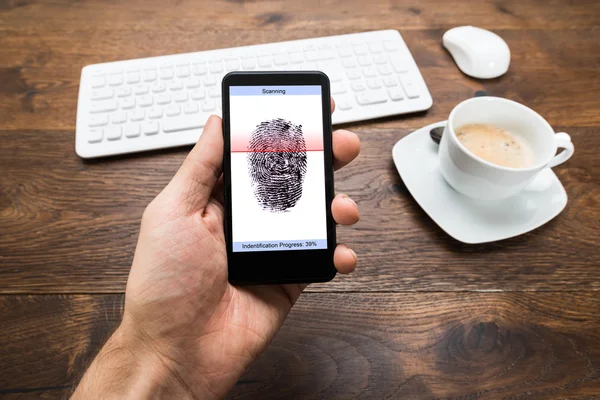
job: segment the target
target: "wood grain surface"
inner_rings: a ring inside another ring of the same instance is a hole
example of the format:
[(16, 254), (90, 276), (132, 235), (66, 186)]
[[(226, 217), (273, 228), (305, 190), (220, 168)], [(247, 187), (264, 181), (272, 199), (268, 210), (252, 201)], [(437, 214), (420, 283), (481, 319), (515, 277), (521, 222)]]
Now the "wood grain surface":
[[(600, 383), (600, 334), (598, 330), (600, 299), (593, 293), (566, 293), (559, 296), (551, 293), (452, 293), (304, 293), (268, 350), (256, 361), (230, 394), (230, 399), (308, 399), (505, 398), (535, 397), (540, 399), (587, 398), (597, 394)], [(0, 296), (0, 310), (4, 319), (0, 331), (0, 396), (13, 399), (33, 397), (60, 398), (69, 393), (73, 382), (119, 322), (122, 310), (123, 295), (90, 295)]]
[[(344, 125), (361, 136), (362, 152), (358, 159), (336, 174), (336, 190), (351, 195), (359, 204), (362, 219), (355, 227), (339, 227), (338, 240), (350, 244), (360, 256), (356, 274), (337, 278), (331, 283), (310, 286), (271, 346), (229, 395), (236, 399), (363, 399), (495, 398), (583, 399), (600, 398), (600, 250), (600, 95), (600, 4), (597, 0), (371, 1), (179, 0), (118, 1), (0, 0), (0, 373), (0, 399), (59, 398), (67, 396), (73, 384), (120, 319), (125, 286), (143, 210), (174, 174), (191, 147), (89, 161), (80, 160), (74, 152), (77, 99), (81, 67), (94, 63), (381, 29), (399, 29), (418, 64), (435, 102), (427, 112)], [(551, 222), (525, 235), (492, 244), (464, 245), (447, 236), (416, 204), (392, 164), (392, 145), (418, 127), (444, 119), (456, 104), (479, 91), (520, 101), (542, 114), (556, 130), (570, 133), (576, 148), (574, 158), (555, 169), (570, 198), (566, 209)], [(511, 65), (508, 74), (486, 82), (463, 76), (440, 43), (445, 30), (460, 25), (476, 25), (499, 33), (511, 47)]]

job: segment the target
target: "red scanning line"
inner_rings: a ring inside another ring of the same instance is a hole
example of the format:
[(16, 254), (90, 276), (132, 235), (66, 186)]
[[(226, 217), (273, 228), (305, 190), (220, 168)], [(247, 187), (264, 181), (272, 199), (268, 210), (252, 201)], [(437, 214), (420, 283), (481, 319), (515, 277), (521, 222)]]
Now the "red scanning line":
[(232, 150), (231, 153), (272, 153), (270, 152), (277, 153), (297, 153), (301, 152), (318, 151), (325, 151), (322, 149), (308, 149), (306, 150), (301, 151), (283, 150)]

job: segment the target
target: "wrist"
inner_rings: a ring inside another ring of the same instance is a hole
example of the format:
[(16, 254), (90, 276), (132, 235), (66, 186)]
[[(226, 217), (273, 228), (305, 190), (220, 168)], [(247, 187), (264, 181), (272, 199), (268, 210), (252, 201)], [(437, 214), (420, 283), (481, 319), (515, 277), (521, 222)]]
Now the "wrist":
[(134, 398), (138, 399), (157, 398), (171, 398), (186, 399), (201, 398), (211, 399), (216, 397), (211, 393), (203, 391), (201, 387), (196, 386), (191, 387), (183, 376), (178, 371), (182, 368), (170, 354), (171, 350), (166, 346), (156, 343), (144, 337), (143, 333), (124, 320), (104, 346), (88, 369), (74, 394), (72, 399), (119, 398)]

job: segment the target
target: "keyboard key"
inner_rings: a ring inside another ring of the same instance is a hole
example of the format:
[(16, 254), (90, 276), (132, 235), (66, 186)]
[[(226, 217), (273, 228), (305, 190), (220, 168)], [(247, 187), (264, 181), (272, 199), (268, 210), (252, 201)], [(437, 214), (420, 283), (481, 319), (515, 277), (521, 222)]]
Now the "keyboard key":
[(367, 80), (367, 86), (371, 89), (378, 89), (382, 86), (379, 79), (377, 78), (372, 78)]
[(149, 136), (157, 134), (159, 131), (159, 125), (157, 121), (149, 121), (142, 124), (142, 130), (144, 134)]
[(309, 51), (305, 52), (305, 57), (307, 61), (315, 61), (319, 60), (319, 52), (315, 50), (316, 51)]
[(240, 61), (236, 59), (235, 60), (231, 60), (226, 62), (226, 70), (229, 71), (236, 71), (240, 69), (241, 67)]
[(151, 82), (156, 80), (157, 78), (157, 74), (156, 70), (152, 69), (153, 70), (145, 70), (143, 73), (143, 80), (146, 82)]
[(387, 102), (388, 95), (385, 91), (381, 90), (373, 90), (371, 91), (363, 92), (356, 95), (356, 99), (359, 105), (367, 105), (374, 104), (383, 103)]
[(165, 111), (166, 115), (171, 117), (176, 116), (178, 116), (181, 112), (181, 107), (177, 104), (173, 104), (167, 107), (166, 107)]
[(336, 109), (345, 110), (343, 111), (348, 110), (352, 108), (352, 104), (351, 100), (346, 97), (342, 97), (336, 103)]
[(129, 117), (131, 121), (140, 121), (144, 120), (145, 116), (145, 114), (144, 110), (134, 110), (129, 113)]
[(388, 65), (387, 64), (383, 64), (378, 67), (379, 74), (383, 76), (391, 75), (393, 72), (392, 68)]
[(346, 86), (342, 83), (331, 84), (331, 93), (334, 94), (342, 94), (346, 92)]
[(397, 73), (403, 73), (408, 72), (408, 68), (407, 64), (400, 58), (394, 57), (391, 60), (392, 65), (394, 69)]
[(194, 77), (191, 77), (187, 79), (185, 83), (186, 84), (186, 88), (191, 89), (200, 87), (200, 81), (198, 78)]
[(358, 55), (364, 55), (368, 54), (368, 49), (366, 45), (364, 44), (359, 44), (353, 46), (355, 54)]
[(253, 58), (246, 58), (242, 59), (242, 66), (244, 70), (251, 70), (255, 68), (256, 66), (256, 62), (255, 57), (251, 57)]
[(175, 102), (186, 102), (188, 99), (188, 93), (184, 91), (179, 91), (174, 94), (173, 98)]
[(166, 83), (165, 82), (157, 81), (152, 86), (152, 92), (155, 93), (160, 93), (166, 91), (167, 87)]
[(404, 95), (401, 88), (399, 87), (394, 87), (389, 89), (388, 90), (389, 95), (391, 99), (391, 100), (396, 101), (402, 100), (404, 97)]
[(155, 119), (162, 118), (163, 114), (163, 111), (161, 107), (153, 107), (148, 110), (148, 117), (151, 119)]
[(106, 82), (105, 78), (103, 77), (96, 77), (91, 79), (91, 87), (94, 88), (101, 88), (105, 86)]
[(191, 98), (194, 100), (200, 100), (205, 98), (205, 90), (203, 89), (197, 89), (190, 92)]
[(385, 55), (381, 54), (377, 54), (373, 56), (372, 55), (372, 59), (375, 64), (383, 64), (387, 63), (387, 58)]
[(113, 97), (114, 92), (112, 88), (107, 88), (103, 89), (97, 89), (92, 91), (91, 96), (92, 100), (96, 100), (109, 99)]
[(352, 83), (352, 87), (351, 85), (353, 91), (358, 92), (365, 91), (367, 88), (364, 82), (362, 81), (356, 81)]
[(121, 124), (126, 122), (127, 120), (127, 114), (124, 112), (120, 112), (112, 115), (111, 120), (112, 123), (115, 124)]
[(274, 57), (274, 64), (279, 66), (288, 64), (288, 59), (287, 55), (279, 55)]
[(359, 70), (357, 69), (350, 69), (348, 70), (347, 71), (347, 75), (350, 80), (359, 79), (361, 76), (361, 74)]
[(357, 65), (356, 59), (354, 58), (346, 58), (342, 60), (342, 64), (344, 68), (349, 68), (356, 67)]
[(389, 87), (393, 87), (398, 85), (398, 80), (393, 76), (387, 76), (383, 78), (383, 82), (385, 86)]
[(184, 78), (190, 76), (191, 73), (190, 68), (189, 66), (179, 66), (181, 67), (177, 67), (176, 73), (177, 77), (182, 78)]
[(193, 129), (199, 129), (204, 126), (205, 122), (202, 118), (198, 118), (198, 116), (182, 116), (182, 117), (170, 119), (166, 119), (163, 123), (163, 128), (164, 132), (168, 133), (172, 133), (182, 131)]
[(260, 56), (262, 57), (258, 57), (258, 66), (261, 68), (270, 67), (272, 63), (271, 57), (269, 56)]
[(318, 53), (318, 59), (321, 60), (328, 60), (336, 58), (333, 52), (334, 51), (329, 50), (320, 50)]
[(194, 75), (198, 76), (205, 75), (207, 72), (206, 67), (204, 63), (200, 63), (202, 64), (195, 64), (193, 68), (193, 71)]
[(90, 127), (96, 127), (103, 126), (108, 124), (108, 115), (104, 115), (100, 114), (102, 115), (93, 115), (88, 118), (88, 123)]
[(369, 49), (371, 53), (381, 53), (383, 50), (381, 43), (370, 43), (369, 45)]
[(169, 82), (168, 87), (170, 91), (178, 91), (183, 89), (183, 84), (182, 82), (177, 80), (172, 80), (174, 81)]
[(103, 137), (103, 130), (101, 129), (88, 129), (87, 139), (89, 143), (98, 143), (102, 141)]
[(197, 103), (195, 102), (189, 102), (185, 104), (183, 108), (185, 114), (194, 114), (199, 112), (199, 107)]
[(405, 92), (407, 97), (411, 99), (416, 98), (418, 98), (420, 95), (417, 84), (413, 81), (407, 78), (402, 78), (401, 76), (400, 81)]
[(223, 62), (221, 61), (213, 61), (209, 62), (209, 69), (210, 73), (218, 73), (223, 71)]
[(290, 54), (290, 61), (295, 64), (302, 63), (304, 59), (303, 55), (300, 53), (294, 53)]
[(343, 58), (352, 56), (355, 54), (354, 53), (351, 47), (347, 45), (343, 45), (345, 46), (339, 46), (338, 48), (338, 52), (339, 56)]
[(144, 107), (148, 107), (153, 105), (153, 99), (152, 95), (143, 95), (139, 97), (138, 98), (138, 102), (139, 106)]
[(120, 74), (111, 74), (108, 78), (108, 84), (112, 86), (117, 86), (122, 84), (123, 82), (123, 76)]
[(169, 80), (173, 78), (173, 68), (171, 67), (167, 67), (169, 68), (161, 68), (160, 71), (160, 78), (163, 80)]
[(371, 60), (369, 56), (364, 56), (364, 55), (358, 57), (358, 63), (359, 65), (364, 67), (369, 66), (372, 64)]
[(140, 77), (139, 73), (130, 73), (126, 75), (126, 82), (129, 84), (134, 84), (139, 82), (140, 81)]
[(124, 135), (128, 138), (134, 138), (140, 136), (141, 130), (141, 128), (139, 124), (129, 124), (124, 126), (123, 131), (124, 131)]
[(203, 100), (201, 107), (203, 111), (211, 111), (215, 110), (216, 106), (216, 104), (214, 100), (208, 99), (204, 101)]
[(122, 86), (122, 87), (117, 88), (115, 93), (117, 97), (126, 97), (131, 95), (132, 91), (130, 87), (126, 86)]
[(326, 73), (329, 78), (331, 82), (338, 82), (342, 81), (343, 78), (340, 72), (336, 71), (328, 71)]
[(112, 100), (107, 100), (95, 102), (91, 104), (91, 108), (89, 112), (94, 113), (108, 112), (117, 110), (118, 106), (118, 103), (116, 99), (110, 99)]
[(160, 93), (155, 96), (156, 103), (160, 105), (165, 105), (170, 103), (171, 101), (171, 95), (168, 93)]
[(217, 80), (214, 75), (213, 77), (212, 75), (210, 76), (205, 77), (203, 82), (205, 86), (212, 86), (216, 85), (217, 81)]
[(395, 51), (399, 50), (399, 46), (397, 42), (393, 41), (384, 41), (384, 48), (389, 52)]
[(108, 140), (113, 141), (121, 139), (122, 135), (122, 127), (120, 126), (110, 126), (112, 127), (105, 128), (104, 131), (105, 135)]
[(146, 84), (139, 84), (134, 87), (134, 93), (137, 95), (147, 94), (149, 90), (149, 86)]
[(374, 77), (378, 75), (378, 74), (377, 70), (373, 67), (367, 67), (362, 70), (365, 77)]
[(221, 96), (221, 92), (220, 88), (217, 87), (209, 89), (209, 97), (214, 98), (220, 98)]

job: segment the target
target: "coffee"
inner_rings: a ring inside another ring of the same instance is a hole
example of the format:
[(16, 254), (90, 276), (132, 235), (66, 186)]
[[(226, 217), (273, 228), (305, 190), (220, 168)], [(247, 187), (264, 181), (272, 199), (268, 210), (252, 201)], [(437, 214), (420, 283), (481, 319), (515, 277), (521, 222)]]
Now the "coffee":
[(470, 151), (477, 156), (487, 161), (504, 167), (521, 168), (527, 168), (534, 165), (535, 159), (533, 151), (528, 143), (518, 136), (508, 131), (491, 124), (465, 124), (455, 130), (458, 140)]

